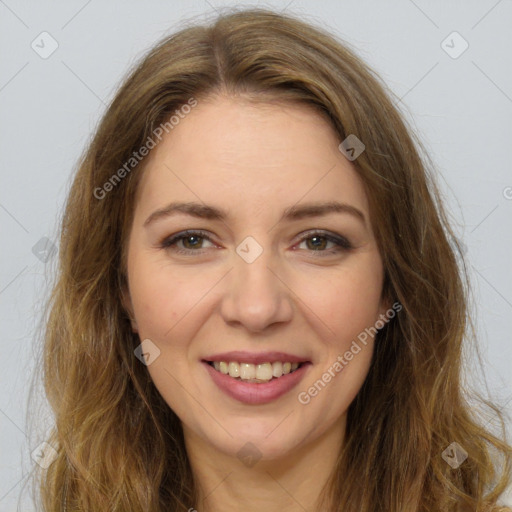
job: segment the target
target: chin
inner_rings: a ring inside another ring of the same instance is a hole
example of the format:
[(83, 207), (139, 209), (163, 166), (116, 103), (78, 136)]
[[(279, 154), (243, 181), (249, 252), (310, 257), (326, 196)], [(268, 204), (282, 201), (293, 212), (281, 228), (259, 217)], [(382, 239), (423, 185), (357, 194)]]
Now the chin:
[(267, 420), (262, 422), (251, 419), (236, 422), (236, 425), (226, 425), (227, 430), (233, 433), (233, 438), (223, 435), (221, 439), (208, 438), (207, 442), (226, 455), (242, 459), (246, 457), (257, 458), (262, 461), (270, 461), (280, 459), (288, 456), (295, 451), (302, 443), (309, 434), (305, 431), (294, 429), (292, 425), (286, 424), (282, 420), (287, 417), (285, 414), (272, 419), (272, 421)]

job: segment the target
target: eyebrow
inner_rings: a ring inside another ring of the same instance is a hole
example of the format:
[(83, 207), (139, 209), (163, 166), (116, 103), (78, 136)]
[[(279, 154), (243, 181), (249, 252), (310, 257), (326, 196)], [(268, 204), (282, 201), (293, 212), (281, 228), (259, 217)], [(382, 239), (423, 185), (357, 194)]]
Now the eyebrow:
[[(295, 205), (288, 207), (284, 210), (279, 222), (297, 220), (305, 218), (323, 216), (334, 213), (350, 214), (365, 223), (366, 219), (362, 211), (351, 205), (335, 201), (324, 203), (310, 203), (299, 205)], [(221, 209), (213, 206), (194, 202), (172, 202), (169, 204), (153, 212), (146, 220), (143, 225), (145, 227), (158, 220), (180, 213), (203, 219), (224, 221), (228, 219), (229, 215), (227, 211)]]

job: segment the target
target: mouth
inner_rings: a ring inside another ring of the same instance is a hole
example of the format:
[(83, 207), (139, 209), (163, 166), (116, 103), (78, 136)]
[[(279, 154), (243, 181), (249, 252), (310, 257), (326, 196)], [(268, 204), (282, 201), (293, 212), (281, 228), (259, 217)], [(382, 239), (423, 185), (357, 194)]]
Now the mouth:
[(296, 356), (279, 352), (270, 352), (263, 354), (252, 354), (245, 352), (232, 352), (208, 357), (201, 361), (212, 383), (224, 394), (230, 398), (248, 405), (261, 405), (273, 402), (285, 396), (303, 380), (313, 366), (312, 362)]
[(267, 383), (280, 378), (285, 375), (293, 373), (309, 362), (302, 362), (278, 361), (255, 364), (246, 362), (226, 361), (204, 361), (218, 372), (222, 374), (230, 377), (236, 380), (252, 383), (260, 384)]

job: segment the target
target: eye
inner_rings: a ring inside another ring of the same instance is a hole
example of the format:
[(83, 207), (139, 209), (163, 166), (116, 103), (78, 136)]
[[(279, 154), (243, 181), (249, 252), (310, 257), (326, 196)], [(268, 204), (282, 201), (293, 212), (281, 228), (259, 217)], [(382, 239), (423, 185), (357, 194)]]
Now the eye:
[[(352, 246), (348, 240), (344, 237), (330, 233), (316, 230), (317, 231), (311, 231), (301, 238), (299, 245), (306, 244), (306, 250), (316, 253), (315, 256), (323, 256), (326, 254), (333, 254), (352, 249)], [(328, 246), (329, 243), (335, 245)]]
[[(306, 251), (313, 253), (317, 256), (325, 256), (330, 254), (334, 254), (352, 249), (350, 242), (344, 237), (327, 232), (312, 230), (303, 235), (298, 245), (306, 244)], [(181, 254), (202, 254), (205, 241), (209, 242), (211, 246), (215, 246), (206, 232), (199, 230), (186, 230), (186, 231), (178, 233), (162, 241), (159, 247)]]
[(205, 240), (209, 241), (211, 244), (211, 240), (205, 232), (196, 230), (188, 230), (177, 234), (166, 239), (161, 243), (161, 247), (182, 254), (201, 253), (200, 249), (204, 249), (202, 245)]

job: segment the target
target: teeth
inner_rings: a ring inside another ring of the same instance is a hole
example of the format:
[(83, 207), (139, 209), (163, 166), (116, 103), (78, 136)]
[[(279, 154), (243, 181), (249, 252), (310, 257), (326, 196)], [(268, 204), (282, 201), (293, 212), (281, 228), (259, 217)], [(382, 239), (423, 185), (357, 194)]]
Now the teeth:
[(212, 366), (218, 371), (224, 374), (228, 374), (232, 377), (251, 382), (267, 382), (274, 378), (278, 378), (294, 371), (299, 368), (299, 363), (281, 362), (277, 362), (271, 363), (269, 362), (255, 365), (250, 363), (244, 363), (219, 361), (215, 361)]
[(273, 376), (273, 372), (272, 365), (269, 363), (265, 363), (261, 364), (256, 365), (256, 378), (260, 380), (264, 380), (267, 381), (271, 380)]
[(240, 366), (238, 363), (234, 362), (229, 362), (229, 375), (234, 378), (239, 377), (240, 375)]
[(256, 369), (255, 365), (247, 363), (242, 363), (239, 365), (240, 369), (240, 378), (243, 380), (248, 380), (256, 378)]
[(283, 375), (283, 364), (280, 362), (275, 362), (272, 364), (273, 376), (277, 378)]

